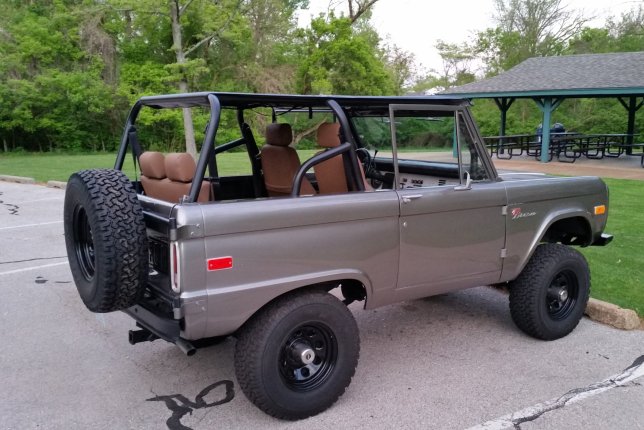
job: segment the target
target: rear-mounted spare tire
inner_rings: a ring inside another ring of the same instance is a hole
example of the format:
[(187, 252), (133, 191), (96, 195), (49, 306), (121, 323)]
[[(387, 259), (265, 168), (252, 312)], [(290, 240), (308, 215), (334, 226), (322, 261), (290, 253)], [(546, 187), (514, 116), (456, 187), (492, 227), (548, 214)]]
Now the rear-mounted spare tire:
[(66, 246), (70, 267), (80, 296), (89, 310), (101, 313), (125, 309), (137, 303), (145, 290), (148, 273), (148, 245), (142, 209), (131, 181), (121, 171), (109, 169), (93, 169), (80, 171), (71, 175), (67, 184), (64, 207), (64, 226)]

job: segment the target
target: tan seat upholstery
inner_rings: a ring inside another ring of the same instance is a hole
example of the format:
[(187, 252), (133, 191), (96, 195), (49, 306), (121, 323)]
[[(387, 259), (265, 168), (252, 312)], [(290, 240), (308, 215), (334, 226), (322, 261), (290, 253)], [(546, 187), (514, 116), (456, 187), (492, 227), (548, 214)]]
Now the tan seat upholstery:
[[(293, 180), (301, 165), (297, 152), (293, 148), (289, 146), (292, 142), (293, 137), (291, 125), (283, 123), (272, 123), (267, 126), (265, 136), (267, 140), (260, 153), (265, 185), (269, 196), (286, 196), (291, 194)], [(300, 195), (308, 195), (316, 193), (308, 179), (304, 178), (300, 188)]]
[[(328, 160), (322, 162), (314, 166), (314, 170), (320, 194), (344, 193), (348, 192), (346, 175), (344, 167), (342, 155), (338, 155)], [(330, 149), (340, 145), (340, 125), (337, 123), (322, 123), (317, 130), (317, 140), (318, 146)]]
[(139, 162), (141, 170), (141, 183), (146, 194), (151, 197), (161, 199), (164, 194), (164, 187), (169, 182), (166, 177), (165, 168), (165, 158), (163, 154), (159, 152), (152, 152), (148, 151), (141, 154), (139, 158)]
[[(167, 198), (163, 200), (174, 202), (179, 202), (184, 195), (188, 195), (196, 169), (196, 164), (192, 156), (186, 153), (170, 153), (165, 158), (165, 169), (167, 177), (170, 182), (167, 187)], [(197, 201), (200, 202), (206, 202), (210, 200), (210, 184), (207, 180), (202, 182)]]
[[(181, 199), (184, 195), (188, 195), (196, 169), (196, 165), (193, 158), (188, 153), (177, 153), (169, 154), (165, 157), (161, 152), (145, 152), (139, 157), (139, 161), (141, 168), (141, 182), (146, 195), (155, 198), (173, 203), (179, 203)], [(198, 198), (198, 202), (205, 202), (210, 200), (210, 183), (207, 181), (203, 181)]]
[[(344, 166), (342, 154), (313, 166), (320, 194), (344, 193), (348, 192), (347, 181), (347, 177)], [(317, 134), (317, 141), (318, 145), (324, 148), (333, 148), (340, 145), (340, 123), (323, 123), (318, 127)], [(361, 175), (366, 191), (373, 191), (373, 187), (367, 182), (361, 164), (359, 164)]]

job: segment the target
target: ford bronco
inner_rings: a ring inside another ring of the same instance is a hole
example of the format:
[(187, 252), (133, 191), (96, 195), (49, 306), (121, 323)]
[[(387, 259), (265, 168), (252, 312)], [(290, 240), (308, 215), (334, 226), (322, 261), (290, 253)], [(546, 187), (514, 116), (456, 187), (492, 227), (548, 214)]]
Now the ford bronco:
[[(366, 309), (483, 285), (506, 285), (509, 290), (509, 309), (516, 325), (530, 336), (549, 341), (569, 334), (579, 323), (590, 295), (590, 275), (586, 260), (573, 246), (606, 245), (613, 237), (603, 233), (608, 214), (608, 189), (598, 177), (553, 177), (540, 174), (498, 173), (484, 147), (466, 100), (452, 97), (373, 97), (270, 95), (209, 92), (143, 97), (133, 106), (127, 120), (114, 168), (79, 171), (69, 178), (64, 207), (64, 227), (69, 262), (80, 297), (92, 312), (124, 311), (136, 321), (137, 329), (128, 333), (131, 344), (159, 339), (173, 343), (190, 356), (197, 347), (230, 335), (235, 336), (235, 372), (242, 391), (259, 408), (272, 416), (294, 420), (314, 415), (330, 407), (348, 387), (359, 360), (359, 332), (347, 303), (362, 301)], [(197, 161), (185, 153), (162, 153), (137, 130), (141, 110), (196, 109), (207, 122)], [(238, 137), (220, 142), (224, 120)], [(130, 153), (137, 173), (128, 177), (122, 170)], [(296, 150), (304, 141), (318, 150)], [(233, 159), (238, 167), (227, 166)]]

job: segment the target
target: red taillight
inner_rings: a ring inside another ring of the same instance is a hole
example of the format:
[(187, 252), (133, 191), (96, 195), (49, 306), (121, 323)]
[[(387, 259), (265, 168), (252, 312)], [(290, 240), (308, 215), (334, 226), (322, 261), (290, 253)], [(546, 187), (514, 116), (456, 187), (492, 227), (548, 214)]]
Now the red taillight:
[(174, 292), (180, 292), (180, 288), (179, 279), (180, 279), (179, 272), (179, 264), (178, 247), (176, 243), (171, 243), (171, 286)]

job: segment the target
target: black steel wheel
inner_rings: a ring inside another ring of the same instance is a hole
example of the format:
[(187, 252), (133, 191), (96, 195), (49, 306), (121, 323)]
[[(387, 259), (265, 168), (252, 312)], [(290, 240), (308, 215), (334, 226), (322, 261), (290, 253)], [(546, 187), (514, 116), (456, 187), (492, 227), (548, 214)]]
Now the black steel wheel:
[(71, 271), (80, 296), (87, 308), (94, 312), (107, 312), (125, 309), (137, 303), (144, 291), (147, 282), (148, 268), (148, 246), (143, 212), (133, 186), (125, 174), (120, 171), (108, 169), (83, 170), (73, 174), (67, 183), (64, 207), (64, 223), (66, 247)]
[(96, 267), (94, 247), (92, 231), (87, 216), (85, 209), (81, 206), (77, 206), (74, 210), (73, 218), (72, 235), (73, 244), (78, 265), (82, 275), (86, 280), (91, 282), (94, 276)]
[(281, 374), (286, 385), (293, 390), (304, 392), (313, 390), (325, 383), (332, 374), (337, 361), (337, 340), (328, 326), (319, 322), (313, 322), (298, 327), (292, 331), (283, 345), (279, 358)]
[(256, 406), (271, 416), (292, 420), (305, 418), (323, 411), (332, 405), (343, 393), (353, 377), (359, 356), (359, 336), (357, 326), (351, 313), (341, 301), (324, 291), (303, 291), (286, 295), (267, 305), (248, 321), (239, 334), (235, 351), (235, 371), (242, 391)]
[(565, 320), (575, 308), (576, 303), (578, 299), (579, 285), (578, 280), (574, 272), (570, 270), (564, 270), (557, 273), (553, 278), (550, 285), (547, 290), (546, 298), (548, 309), (548, 313), (551, 318), (556, 321), (561, 320)]
[(590, 272), (585, 258), (576, 250), (564, 245), (547, 243), (539, 246), (522, 272), (516, 280), (510, 283), (510, 309), (512, 317), (517, 326), (526, 333), (534, 337), (545, 340), (552, 340), (560, 338), (571, 332), (578, 324), (584, 312), (590, 293)]

